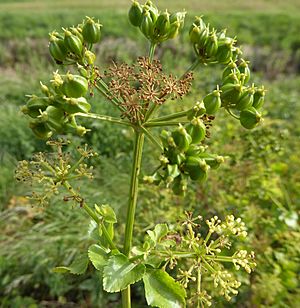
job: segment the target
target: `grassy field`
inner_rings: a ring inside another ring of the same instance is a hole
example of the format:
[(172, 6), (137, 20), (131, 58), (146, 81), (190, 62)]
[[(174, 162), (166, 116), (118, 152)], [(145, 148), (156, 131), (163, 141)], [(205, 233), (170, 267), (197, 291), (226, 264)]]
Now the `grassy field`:
[[(198, 12), (224, 14), (235, 11), (260, 12), (297, 14), (300, 9), (300, 3), (296, 0), (277, 1), (267, 0), (250, 0), (248, 1), (232, 0), (221, 1), (217, 0), (207, 0), (203, 1), (191, 0), (185, 1), (175, 0), (171, 2), (166, 0), (159, 0), (161, 1), (156, 1), (157, 5), (162, 8), (167, 7), (171, 10), (185, 9), (188, 11), (194, 11)], [(1, 11), (14, 12), (22, 11), (39, 12), (45, 10), (51, 12), (63, 9), (74, 10), (88, 10), (92, 9), (95, 10), (102, 9), (127, 10), (130, 3), (130, 0), (110, 0), (94, 1), (88, 0), (84, 1), (78, 0), (66, 0), (62, 1), (58, 0), (29, 1), (25, 0), (21, 1), (9, 1), (2, 0), (0, 3), (0, 7)]]
[[(187, 37), (187, 31), (194, 15), (205, 14), (205, 19), (218, 29), (226, 26), (230, 35), (236, 35), (244, 47), (245, 57), (251, 60), (253, 82), (265, 84), (268, 91), (264, 112), (265, 122), (250, 133), (239, 126), (237, 121), (222, 114), (216, 122), (210, 142), (214, 150), (229, 158), (218, 173), (213, 173), (205, 185), (192, 186), (187, 199), (174, 198), (167, 189), (142, 186), (137, 229), (141, 235), (147, 227), (164, 219), (175, 222), (179, 213), (186, 209), (196, 209), (201, 215), (209, 217), (216, 214), (223, 218), (229, 212), (242, 217), (248, 227), (249, 238), (242, 245), (256, 252), (258, 267), (249, 280), (242, 275), (243, 286), (236, 300), (230, 303), (217, 299), (213, 307), (262, 308), (295, 308), (295, 303), (300, 302), (300, 288), (298, 278), (300, 269), (299, 228), (300, 200), (300, 164), (298, 156), (300, 145), (300, 36), (300, 1), (245, 0), (165, 1), (154, 1), (163, 9), (167, 6), (171, 11), (185, 9), (189, 12), (182, 38), (160, 46), (157, 52), (166, 68), (180, 75), (193, 60), (193, 52)], [(76, 24), (86, 15), (96, 16), (103, 24), (103, 37), (96, 51), (101, 69), (113, 60), (130, 62), (138, 56), (146, 54), (148, 46), (146, 40), (127, 21), (127, 11), (131, 1), (119, 0), (86, 1), (72, 0), (54, 0), (34, 1), (0, 0), (0, 216), (0, 308), (43, 307), (117, 307), (118, 297), (105, 295), (101, 289), (99, 278), (91, 269), (83, 277), (59, 276), (51, 272), (51, 268), (71, 260), (79, 249), (86, 248), (87, 220), (79, 210), (63, 207), (59, 198), (54, 198), (51, 207), (43, 209), (32, 207), (23, 196), (33, 188), (18, 184), (14, 179), (14, 170), (18, 160), (31, 158), (32, 153), (47, 149), (43, 141), (36, 140), (28, 127), (28, 121), (18, 110), (24, 104), (25, 94), (38, 92), (39, 80), (48, 81), (52, 73), (57, 67), (49, 57), (47, 42), (49, 31)], [(115, 128), (102, 122), (86, 122), (93, 130), (82, 140), (75, 137), (75, 144), (87, 142), (102, 154), (96, 162), (95, 180), (82, 188), (92, 203), (99, 202), (111, 204), (121, 217), (125, 215), (124, 204), (127, 195), (131, 146), (129, 131)], [(197, 74), (200, 79), (186, 101), (188, 105), (200, 99), (220, 81), (221, 67), (212, 66), (207, 68), (203, 67)], [(92, 101), (93, 111), (109, 114), (112, 110), (97, 96)], [(152, 170), (154, 158), (150, 153), (155, 152), (151, 144), (147, 144), (144, 163), (145, 170)], [(141, 297), (141, 288), (139, 284), (134, 291), (140, 308), (145, 307)], [(180, 109), (180, 105), (172, 104), (164, 111)], [(142, 241), (142, 235), (135, 238), (136, 242)], [(122, 234), (123, 228), (121, 224), (118, 231)]]

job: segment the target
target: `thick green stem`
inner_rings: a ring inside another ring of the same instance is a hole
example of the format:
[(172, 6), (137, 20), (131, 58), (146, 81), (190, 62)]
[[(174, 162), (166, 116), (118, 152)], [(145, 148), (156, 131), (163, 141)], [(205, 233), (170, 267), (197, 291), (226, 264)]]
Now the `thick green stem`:
[(156, 49), (156, 43), (151, 42), (150, 48), (149, 51), (149, 61), (152, 62), (154, 57), (155, 47)]
[[(139, 176), (140, 171), (141, 167), (142, 155), (144, 139), (144, 133), (136, 130), (135, 133), (135, 141), (133, 159), (133, 163), (131, 177), (129, 196), (128, 206), (127, 211), (127, 215), (125, 231), (124, 250), (124, 255), (129, 256), (132, 244), (132, 240), (134, 223), (138, 192)], [(124, 290), (122, 292), (122, 308), (131, 308), (130, 285)]]

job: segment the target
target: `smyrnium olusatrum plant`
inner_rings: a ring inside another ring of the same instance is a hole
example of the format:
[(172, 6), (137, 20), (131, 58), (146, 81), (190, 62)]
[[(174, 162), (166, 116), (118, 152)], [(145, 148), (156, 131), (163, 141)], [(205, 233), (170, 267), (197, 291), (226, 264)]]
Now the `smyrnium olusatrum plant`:
[[(250, 83), (250, 70), (247, 61), (242, 58), (242, 51), (236, 44), (236, 39), (227, 36), (225, 30), (219, 31), (211, 27), (200, 17), (196, 17), (189, 29), (189, 38), (195, 53), (195, 61), (180, 78), (164, 72), (162, 63), (154, 57), (156, 46), (180, 35), (184, 26), (185, 12), (160, 12), (150, 0), (143, 5), (134, 1), (129, 11), (130, 24), (138, 28), (150, 43), (149, 55), (140, 57), (131, 65), (124, 63), (113, 63), (105, 72), (95, 64), (96, 57), (92, 50), (101, 37), (101, 24), (89, 16), (79, 25), (50, 33), (49, 52), (60, 68), (53, 75), (49, 83), (41, 83), (41, 95), (31, 95), (22, 110), (29, 117), (31, 130), (39, 138), (45, 140), (56, 149), (56, 154), (49, 155), (40, 153), (30, 161), (20, 162), (16, 175), (18, 180), (36, 182), (41, 185), (41, 190), (32, 194), (31, 198), (41, 204), (45, 204), (53, 194), (63, 193), (63, 200), (74, 202), (90, 216), (95, 243), (82, 255), (68, 266), (57, 267), (56, 272), (84, 273), (90, 261), (103, 277), (103, 288), (108, 292), (122, 292), (122, 307), (131, 307), (130, 287), (138, 281), (143, 280), (147, 302), (150, 306), (167, 308), (211, 306), (212, 300), (206, 284), (210, 282), (221, 296), (229, 300), (236, 295), (241, 284), (234, 275), (234, 270), (243, 269), (250, 274), (255, 266), (254, 254), (245, 250), (230, 251), (233, 239), (247, 236), (245, 225), (239, 218), (229, 215), (222, 220), (215, 216), (206, 220), (187, 211), (186, 218), (170, 230), (167, 222), (147, 231), (144, 242), (138, 246), (132, 247), (132, 242), (138, 194), (144, 139), (150, 142), (161, 151), (153, 172), (142, 179), (149, 184), (169, 187), (175, 195), (185, 195), (191, 182), (202, 184), (212, 170), (216, 169), (225, 161), (222, 156), (210, 152), (206, 142), (212, 122), (222, 109), (236, 119), (247, 129), (253, 129), (261, 120), (260, 109), (264, 102), (265, 91), (263, 86), (257, 86)], [(75, 186), (76, 180), (83, 177), (92, 178), (92, 169), (85, 161), (96, 154), (86, 147), (78, 149), (78, 158), (73, 158), (64, 149), (67, 143), (60, 139), (47, 139), (68, 133), (73, 133), (82, 136), (90, 130), (79, 124), (82, 117), (126, 127), (134, 131), (134, 146), (132, 160), (132, 169), (128, 200), (124, 243), (120, 243), (120, 235), (113, 231), (118, 218), (112, 207), (106, 204), (89, 205)], [(159, 116), (159, 108), (170, 101), (180, 101), (183, 106), (185, 96), (193, 85), (193, 73), (200, 65), (223, 65), (222, 83), (196, 102), (193, 107), (177, 113)], [(120, 117), (114, 117), (92, 113), (88, 96), (97, 91), (119, 111)], [(159, 136), (154, 133), (152, 128), (162, 128)], [(64, 71), (68, 66), (77, 72)], [(227, 264), (233, 264), (233, 270), (229, 270)]]

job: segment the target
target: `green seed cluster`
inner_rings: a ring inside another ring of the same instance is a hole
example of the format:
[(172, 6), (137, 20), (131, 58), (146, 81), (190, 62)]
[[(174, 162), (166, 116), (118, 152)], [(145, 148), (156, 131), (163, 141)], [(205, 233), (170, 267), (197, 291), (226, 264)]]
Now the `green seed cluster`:
[(164, 130), (161, 133), (161, 139), (164, 149), (164, 154), (160, 157), (161, 167), (151, 176), (145, 176), (144, 181), (158, 185), (163, 182), (170, 186), (176, 195), (184, 195), (187, 189), (187, 185), (189, 178), (193, 181), (202, 182), (207, 179), (208, 171), (211, 168), (216, 170), (224, 160), (224, 158), (215, 154), (206, 153), (206, 147), (201, 144), (206, 135), (206, 127), (203, 121), (200, 117), (194, 117), (191, 122), (184, 126), (181, 125), (171, 132)]
[(250, 70), (248, 64), (248, 62), (243, 59), (238, 59), (235, 61), (231, 60), (223, 71), (222, 77), (221, 96), (222, 104), (230, 113), (234, 115), (233, 111), (239, 113), (239, 119), (242, 126), (248, 129), (254, 128), (261, 120), (261, 115), (258, 111), (263, 106), (266, 92), (263, 86), (258, 87), (253, 84), (250, 86), (247, 85), (250, 79)]
[(239, 48), (235, 46), (236, 40), (232, 38), (226, 36), (226, 29), (218, 32), (214, 29), (210, 30), (209, 24), (205, 24), (205, 23), (201, 17), (196, 17), (194, 22), (190, 28), (189, 33), (190, 40), (193, 45), (196, 54), (203, 63), (217, 63), (226, 64), (232, 59), (236, 59), (242, 51)]
[(148, 0), (143, 6), (136, 1), (133, 2), (128, 14), (130, 23), (135, 27), (139, 27), (141, 31), (148, 40), (155, 44), (177, 37), (179, 31), (183, 28), (186, 12), (178, 12), (170, 14), (167, 11), (163, 12), (159, 12), (156, 6), (152, 2)]
[(239, 119), (242, 126), (248, 129), (252, 129), (261, 121), (262, 117), (258, 111), (264, 104), (265, 91), (264, 87), (256, 87), (253, 83), (250, 87), (246, 84), (250, 81), (250, 70), (247, 61), (241, 58), (242, 51), (236, 45), (236, 38), (231, 38), (226, 36), (226, 29), (218, 32), (214, 29), (210, 30), (209, 24), (206, 24), (201, 17), (197, 17), (190, 28), (189, 36), (194, 48), (196, 54), (200, 61), (206, 64), (213, 63), (220, 63), (226, 65), (222, 75), (222, 86), (207, 95), (203, 100), (207, 114), (214, 115), (222, 106), (233, 116)]
[(86, 78), (79, 75), (73, 75), (69, 73), (65, 75), (61, 75), (55, 72), (52, 79), (49, 87), (41, 83), (41, 91), (43, 92), (44, 96), (39, 97), (34, 95), (29, 96), (27, 103), (22, 107), (21, 111), (32, 119), (29, 125), (36, 136), (41, 139), (49, 139), (52, 135), (54, 133), (62, 134), (70, 131), (74, 131), (81, 136), (83, 135), (88, 131), (82, 126), (77, 125), (75, 117), (75, 113), (88, 113), (91, 107), (84, 97), (88, 91), (88, 82)]
[(64, 33), (61, 33), (54, 31), (50, 33), (49, 48), (50, 53), (54, 60), (59, 64), (67, 64), (78, 63), (82, 65), (90, 65), (94, 63), (95, 59), (95, 55), (91, 51), (92, 45), (100, 41), (101, 35), (101, 25), (99, 22), (95, 22), (91, 17), (87, 17), (80, 25), (79, 23), (76, 27), (72, 27), (65, 29), (63, 29)]

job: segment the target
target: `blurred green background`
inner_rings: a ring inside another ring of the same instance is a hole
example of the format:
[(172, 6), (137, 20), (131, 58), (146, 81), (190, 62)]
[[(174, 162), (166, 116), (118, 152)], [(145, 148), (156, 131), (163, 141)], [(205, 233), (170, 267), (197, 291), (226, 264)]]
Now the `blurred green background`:
[[(228, 1), (208, 0), (199, 1), (193, 0), (155, 1), (161, 10), (167, 8), (171, 11), (186, 9), (188, 13), (184, 32), (179, 39), (168, 42), (158, 48), (157, 53), (166, 69), (178, 75), (185, 71), (194, 57), (188, 41), (187, 30), (195, 15), (204, 15), (205, 20), (218, 29), (226, 27), (230, 36), (236, 35), (243, 48), (245, 57), (251, 61), (253, 83), (264, 83), (268, 90), (265, 107), (263, 124), (251, 132), (245, 130), (233, 119), (221, 113), (215, 122), (210, 140), (212, 151), (228, 157), (225, 165), (217, 172), (212, 172), (206, 185), (192, 187), (186, 198), (176, 198), (166, 189), (142, 186), (138, 212), (135, 241), (141, 240), (145, 229), (156, 223), (166, 221), (175, 222), (179, 212), (192, 208), (206, 218), (216, 214), (222, 217), (230, 213), (241, 217), (247, 223), (249, 236), (242, 246), (256, 252), (258, 267), (250, 277), (244, 276), (239, 277), (243, 282), (239, 295), (228, 304), (216, 296), (213, 307), (296, 307), (300, 300), (299, 272), (300, 268), (300, 235), (299, 220), (300, 198), (300, 161), (299, 157), (300, 139), (300, 2), (296, 0), (276, 1), (268, 0)], [(71, 262), (78, 251), (83, 250), (89, 245), (88, 232), (88, 220), (79, 210), (62, 203), (59, 197), (47, 208), (32, 207), (24, 197), (32, 188), (17, 183), (14, 179), (14, 170), (18, 160), (30, 158), (34, 152), (47, 150), (45, 143), (35, 139), (28, 126), (28, 121), (18, 110), (25, 101), (25, 95), (37, 92), (39, 88), (39, 80), (48, 81), (52, 72), (57, 68), (50, 58), (47, 46), (48, 32), (79, 23), (86, 15), (95, 16), (103, 25), (103, 37), (96, 49), (99, 65), (104, 69), (112, 60), (132, 62), (137, 56), (146, 54), (148, 46), (146, 40), (127, 22), (127, 12), (131, 1), (123, 0), (82, 1), (76, 0), (54, 0), (34, 1), (0, 0), (0, 209), (0, 307), (120, 307), (118, 295), (105, 295), (101, 287), (101, 278), (91, 269), (81, 277), (62, 276), (51, 271), (53, 267)], [(86, 125), (94, 129), (82, 141), (75, 137), (74, 144), (87, 142), (100, 153), (100, 158), (93, 163), (96, 167), (95, 181), (82, 184), (82, 189), (91, 202), (110, 203), (118, 212), (120, 221), (124, 220), (131, 148), (130, 131), (99, 122), (95, 123), (88, 121)], [(202, 67), (197, 73), (194, 89), (184, 103), (190, 105), (207, 93), (220, 81), (221, 67)], [(147, 143), (145, 152), (144, 165), (145, 175), (155, 164), (153, 153), (160, 155)], [(105, 114), (114, 112), (97, 96), (92, 99), (93, 111)], [(133, 291), (137, 307), (144, 307), (142, 288), (138, 284)], [(177, 102), (165, 107), (165, 112), (179, 110), (183, 102)], [(124, 229), (119, 223), (119, 231)]]

